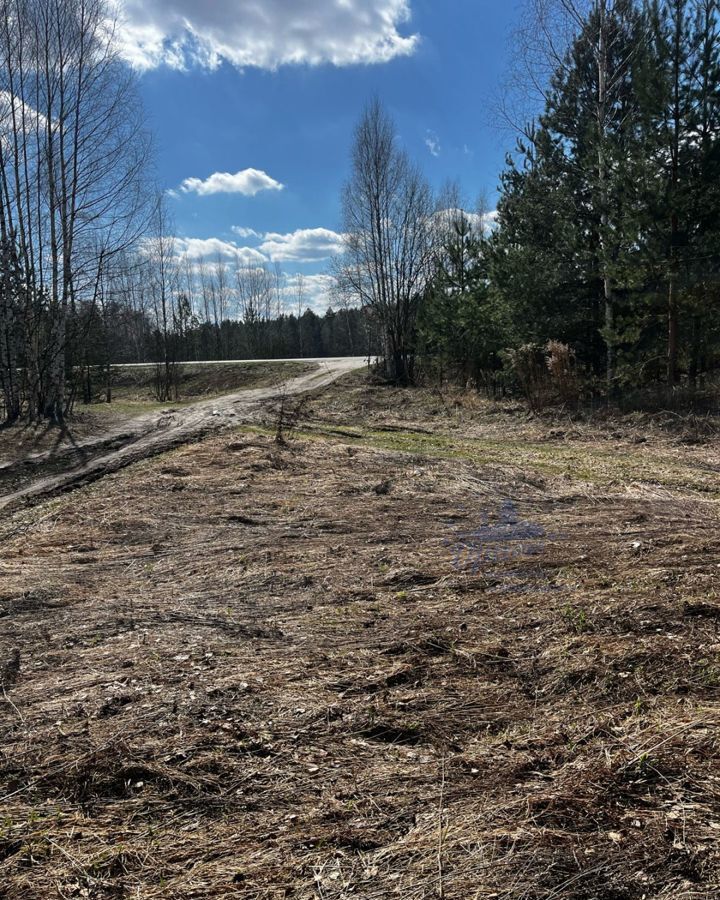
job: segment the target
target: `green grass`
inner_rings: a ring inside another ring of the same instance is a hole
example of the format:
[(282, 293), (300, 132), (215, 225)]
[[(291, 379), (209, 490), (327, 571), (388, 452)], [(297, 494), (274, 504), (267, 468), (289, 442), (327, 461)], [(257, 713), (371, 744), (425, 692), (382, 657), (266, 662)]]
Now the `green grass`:
[[(429, 457), (467, 460), (478, 465), (488, 465), (517, 470), (525, 476), (533, 473), (545, 478), (559, 478), (605, 486), (637, 482), (677, 490), (696, 492), (714, 497), (720, 495), (720, 484), (714, 472), (677, 457), (665, 449), (641, 445), (636, 449), (600, 446), (596, 442), (576, 441), (571, 444), (510, 438), (506, 440), (459, 437), (442, 433), (428, 434), (411, 431), (385, 431), (333, 424), (344, 433), (339, 439), (335, 434), (299, 429), (292, 434), (302, 440), (336, 440), (376, 449)], [(266, 433), (271, 429), (258, 429)]]

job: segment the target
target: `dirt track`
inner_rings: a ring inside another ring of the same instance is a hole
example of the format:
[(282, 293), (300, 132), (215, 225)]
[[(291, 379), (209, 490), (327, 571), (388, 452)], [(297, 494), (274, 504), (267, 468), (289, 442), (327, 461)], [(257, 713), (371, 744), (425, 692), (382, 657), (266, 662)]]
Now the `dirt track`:
[(326, 386), (342, 375), (366, 364), (359, 356), (318, 361), (318, 368), (308, 374), (267, 387), (240, 391), (203, 401), (184, 408), (178, 407), (142, 415), (101, 435), (55, 452), (36, 454), (21, 461), (0, 465), (0, 509), (5, 511), (63, 493), (142, 460), (238, 424), (257, 405), (277, 398), (283, 394), (294, 395)]

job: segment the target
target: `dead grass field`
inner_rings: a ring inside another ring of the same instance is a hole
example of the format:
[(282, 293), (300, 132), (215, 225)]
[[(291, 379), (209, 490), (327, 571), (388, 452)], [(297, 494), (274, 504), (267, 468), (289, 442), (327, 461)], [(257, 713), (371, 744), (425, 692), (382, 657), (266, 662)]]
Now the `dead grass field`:
[(608, 423), (528, 420), (520, 411), (423, 392), (397, 392), (352, 376), (316, 397), (302, 430), (278, 447), (262, 428), (238, 430), (142, 463), (0, 525), (0, 897), (10, 900), (57, 898), (333, 898), (581, 900), (712, 900), (720, 895), (720, 545), (717, 442), (710, 422), (671, 423), (637, 418)]

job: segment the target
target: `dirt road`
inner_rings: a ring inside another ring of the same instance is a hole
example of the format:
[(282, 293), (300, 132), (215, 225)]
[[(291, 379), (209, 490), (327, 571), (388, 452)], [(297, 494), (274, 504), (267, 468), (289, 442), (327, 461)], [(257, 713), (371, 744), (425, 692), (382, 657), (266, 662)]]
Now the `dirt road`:
[(361, 356), (317, 360), (317, 369), (307, 374), (267, 387), (239, 391), (184, 407), (177, 407), (142, 415), (97, 437), (91, 438), (54, 452), (35, 454), (0, 466), (0, 510), (7, 511), (54, 496), (88, 483), (151, 456), (161, 453), (237, 424), (258, 405), (286, 395), (295, 395), (326, 386), (341, 376), (367, 363)]

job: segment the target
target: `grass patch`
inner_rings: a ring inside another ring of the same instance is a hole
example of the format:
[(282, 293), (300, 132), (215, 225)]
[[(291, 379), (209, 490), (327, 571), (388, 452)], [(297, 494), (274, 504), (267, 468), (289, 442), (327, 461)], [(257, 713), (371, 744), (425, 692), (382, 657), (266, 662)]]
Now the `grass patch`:
[[(272, 362), (250, 361), (206, 364), (180, 363), (177, 368), (178, 400), (182, 402), (190, 402), (239, 390), (266, 387), (286, 378), (296, 377), (314, 370), (318, 366), (314, 363), (281, 360)], [(149, 365), (113, 367), (111, 372), (113, 407), (120, 403), (145, 403), (157, 405), (155, 397), (156, 364)], [(104, 391), (96, 376), (94, 403), (105, 403)]]
[[(309, 441), (344, 441), (359, 446), (432, 458), (465, 460), (479, 466), (494, 466), (544, 478), (577, 481), (608, 487), (637, 483), (661, 488), (694, 492), (713, 497), (720, 496), (720, 482), (714, 469), (667, 448), (642, 446), (632, 449), (607, 447), (604, 443), (575, 441), (570, 445), (523, 438), (496, 439), (461, 437), (455, 434), (426, 434), (415, 431), (365, 429), (351, 424), (334, 423), (332, 430), (326, 432), (323, 428), (299, 428), (292, 433), (296, 438)], [(268, 433), (270, 429), (257, 427), (257, 432)]]

